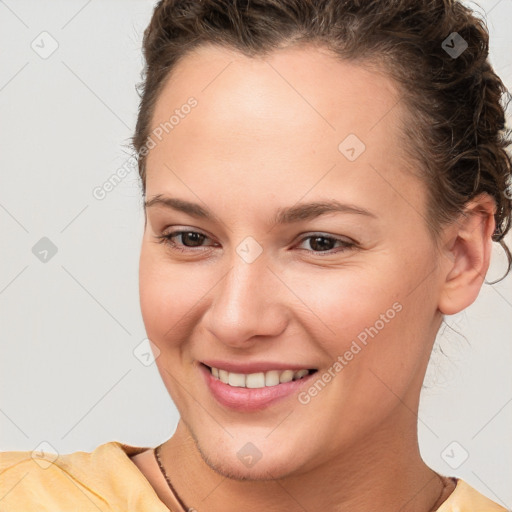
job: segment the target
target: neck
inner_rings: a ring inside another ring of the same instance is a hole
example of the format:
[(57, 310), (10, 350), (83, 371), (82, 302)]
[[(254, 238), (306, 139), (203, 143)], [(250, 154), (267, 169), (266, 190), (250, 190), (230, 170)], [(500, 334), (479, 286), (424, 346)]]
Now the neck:
[(341, 454), (333, 454), (330, 460), (310, 471), (299, 475), (293, 474), (272, 481), (248, 480), (242, 481), (229, 479), (218, 473), (205, 463), (186, 425), (180, 420), (175, 433), (161, 448), (161, 459), (174, 488), (187, 507), (212, 512), (236, 512), (242, 503), (246, 510), (280, 511), (284, 508), (293, 512), (318, 512), (328, 510), (337, 512), (372, 511), (378, 502), (380, 512), (430, 512), (439, 506), (443, 487), (441, 480), (423, 461), (420, 455), (417, 439), (415, 417), (407, 410), (405, 424), (395, 417), (365, 439), (360, 439)]

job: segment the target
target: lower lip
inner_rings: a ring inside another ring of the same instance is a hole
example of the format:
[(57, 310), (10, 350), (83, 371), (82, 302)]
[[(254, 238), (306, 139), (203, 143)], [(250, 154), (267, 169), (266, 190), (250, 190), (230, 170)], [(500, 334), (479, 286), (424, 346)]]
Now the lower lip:
[(311, 379), (317, 372), (308, 375), (298, 380), (288, 382), (269, 387), (257, 388), (234, 387), (224, 383), (213, 376), (208, 368), (201, 363), (199, 367), (205, 379), (207, 385), (211, 393), (220, 404), (234, 410), (247, 412), (260, 410), (266, 408), (270, 405), (295, 393)]

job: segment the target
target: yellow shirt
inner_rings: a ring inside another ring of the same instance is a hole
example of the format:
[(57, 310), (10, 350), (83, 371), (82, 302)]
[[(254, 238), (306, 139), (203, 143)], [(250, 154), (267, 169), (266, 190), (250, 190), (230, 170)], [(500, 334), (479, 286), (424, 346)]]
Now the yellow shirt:
[[(150, 447), (137, 447), (113, 441), (98, 446), (91, 453), (79, 451), (69, 454), (34, 453), (30, 451), (12, 451), (0, 452), (0, 512), (100, 512), (114, 511), (169, 512), (167, 506), (163, 504), (149, 482), (129, 457), (148, 449)], [(456, 488), (446, 501), (438, 508), (437, 512), (507, 512), (504, 508), (485, 497), (462, 480), (458, 479)], [(185, 512), (177, 500), (171, 512)]]

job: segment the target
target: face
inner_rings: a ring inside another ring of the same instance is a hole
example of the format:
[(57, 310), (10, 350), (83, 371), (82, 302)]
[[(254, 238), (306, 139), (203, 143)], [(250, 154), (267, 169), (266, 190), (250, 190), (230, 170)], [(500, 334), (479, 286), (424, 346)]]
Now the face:
[[(411, 434), (416, 428), (415, 409), (433, 341), (439, 325), (437, 257), (425, 218), (427, 191), (403, 156), (398, 127), (403, 114), (399, 92), (388, 77), (349, 62), (341, 62), (317, 48), (283, 49), (264, 59), (252, 59), (221, 48), (202, 47), (182, 60), (160, 94), (152, 121), (153, 141), (147, 160), (146, 223), (140, 258), (140, 300), (147, 335), (159, 351), (156, 363), (164, 382), (204, 460), (219, 473), (236, 478), (263, 479), (298, 474), (365, 447), (383, 446), (386, 439)], [(316, 369), (304, 378), (276, 384), (276, 373), (285, 382), (290, 376), (283, 370)], [(221, 368), (227, 384), (213, 377), (205, 365)], [(175, 113), (174, 125), (169, 129), (169, 117)], [(247, 455), (260, 459), (251, 466)], [(239, 374), (260, 374), (249, 378)]]

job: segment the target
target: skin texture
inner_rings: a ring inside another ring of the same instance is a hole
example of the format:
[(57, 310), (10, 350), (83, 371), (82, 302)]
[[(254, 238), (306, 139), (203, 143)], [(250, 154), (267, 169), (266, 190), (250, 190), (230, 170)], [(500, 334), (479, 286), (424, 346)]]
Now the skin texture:
[[(426, 218), (427, 191), (403, 156), (398, 129), (403, 106), (398, 90), (387, 76), (353, 63), (338, 61), (324, 51), (314, 47), (287, 48), (257, 60), (217, 47), (202, 47), (179, 62), (159, 96), (151, 127), (156, 128), (193, 96), (199, 104), (150, 150), (147, 162), (147, 201), (159, 194), (194, 202), (214, 212), (214, 220), (201, 219), (159, 205), (148, 207), (140, 258), (140, 300), (147, 335), (157, 348), (156, 366), (181, 416), (176, 432), (162, 447), (161, 456), (165, 469), (183, 502), (199, 511), (264, 510), (374, 510), (429, 511), (443, 490), (439, 477), (421, 461), (417, 438), (417, 412), (421, 385), (442, 315), (458, 313), (476, 299), (489, 264), (494, 204), (485, 194), (469, 204), (467, 214), (443, 230), (437, 247), (429, 233)], [(267, 361), (292, 363), (325, 373), (366, 328), (375, 325), (397, 303), (401, 309), (366, 344), (307, 405), (299, 402), (297, 393), (261, 411), (236, 412), (219, 405), (208, 390), (197, 367), (201, 360), (218, 359), (236, 362)], [(275, 210), (300, 203), (330, 199), (369, 210), (375, 217), (338, 212), (286, 225), (273, 224)], [(165, 502), (165, 483), (149, 451), (138, 457), (139, 467)], [(350, 134), (355, 134), (367, 148), (352, 162), (337, 147)], [(263, 252), (249, 264), (236, 251), (248, 236), (256, 240)], [(204, 239), (176, 236), (172, 240), (187, 253), (158, 242), (158, 236), (182, 229), (206, 235)], [(261, 452), (261, 458), (252, 468), (243, 465), (236, 454), (249, 441)], [(351, 248), (333, 240), (314, 245), (314, 233), (354, 243)]]

